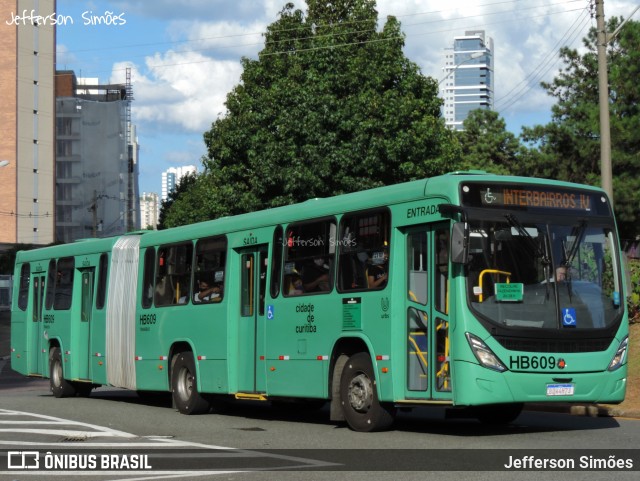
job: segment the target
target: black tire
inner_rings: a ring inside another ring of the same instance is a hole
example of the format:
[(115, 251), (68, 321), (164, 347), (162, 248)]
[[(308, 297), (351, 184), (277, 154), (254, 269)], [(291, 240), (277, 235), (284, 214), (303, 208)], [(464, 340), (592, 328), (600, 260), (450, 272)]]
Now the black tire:
[(340, 399), (345, 418), (350, 428), (359, 432), (368, 432), (379, 431), (387, 429), (393, 424), (396, 411), (392, 405), (379, 402), (377, 394), (377, 386), (374, 372), (369, 354), (361, 352), (351, 356), (344, 367), (340, 383)]
[(64, 373), (62, 357), (59, 347), (55, 347), (50, 350), (49, 361), (50, 387), (51, 391), (56, 398), (72, 397), (76, 395), (76, 389), (73, 383), (64, 379)]
[(210, 402), (198, 392), (197, 387), (196, 369), (193, 354), (192, 352), (184, 352), (176, 355), (171, 374), (171, 381), (174, 405), (180, 413), (189, 415), (207, 413), (210, 409)]
[(481, 423), (491, 425), (506, 425), (511, 423), (516, 420), (523, 410), (524, 404), (522, 403), (511, 403), (507, 404), (497, 404), (482, 406), (478, 406), (473, 409), (476, 417)]

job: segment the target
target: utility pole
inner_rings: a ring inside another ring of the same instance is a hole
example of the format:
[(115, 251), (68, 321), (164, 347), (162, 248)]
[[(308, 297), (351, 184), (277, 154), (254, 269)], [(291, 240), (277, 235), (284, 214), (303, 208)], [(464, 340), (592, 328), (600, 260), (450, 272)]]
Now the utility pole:
[(614, 200), (613, 194), (612, 179), (611, 144), (609, 101), (608, 69), (607, 64), (607, 52), (606, 54), (607, 41), (606, 24), (604, 14), (604, 0), (595, 0), (596, 11), (597, 44), (598, 66), (599, 99), (600, 134), (601, 148), (601, 177), (602, 187), (608, 195), (612, 204)]

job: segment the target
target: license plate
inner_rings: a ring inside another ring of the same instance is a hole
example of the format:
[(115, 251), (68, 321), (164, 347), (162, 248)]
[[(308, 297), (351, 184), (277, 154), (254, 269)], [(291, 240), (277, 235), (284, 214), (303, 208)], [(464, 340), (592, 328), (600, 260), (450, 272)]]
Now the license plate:
[(574, 384), (548, 384), (546, 387), (546, 396), (570, 396), (574, 395)]

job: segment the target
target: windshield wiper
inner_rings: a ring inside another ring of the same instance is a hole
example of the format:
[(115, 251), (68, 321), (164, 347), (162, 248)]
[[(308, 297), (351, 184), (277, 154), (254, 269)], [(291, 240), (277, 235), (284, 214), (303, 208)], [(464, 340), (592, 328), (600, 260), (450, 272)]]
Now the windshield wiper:
[(564, 260), (561, 264), (565, 269), (565, 280), (567, 285), (569, 300), (569, 302), (572, 302), (572, 285), (571, 266), (581, 244), (587, 228), (587, 221), (584, 219), (574, 226), (568, 238), (574, 238), (570, 248), (568, 249), (564, 241), (562, 245), (564, 253)]
[(568, 238), (574, 238), (573, 242), (569, 250), (564, 242), (563, 244), (564, 256), (564, 261), (562, 264), (568, 269), (571, 265), (578, 251), (587, 228), (587, 221), (583, 219), (578, 224), (573, 227), (571, 232)]
[[(548, 281), (551, 275), (550, 269), (551, 263), (551, 259), (543, 247), (544, 243), (537, 243), (531, 235), (521, 223), (514, 214), (506, 214), (505, 217), (511, 227), (515, 228), (518, 232), (526, 241), (529, 247), (536, 257), (541, 259), (541, 261), (545, 278)], [(549, 282), (545, 282), (546, 290), (546, 298), (548, 301), (550, 295), (549, 288)]]
[(531, 235), (515, 216), (516, 215), (510, 214), (506, 214), (505, 216), (510, 226), (514, 228), (518, 231), (519, 235), (523, 237), (526, 241), (530, 249), (532, 250), (536, 257), (540, 258), (542, 263), (545, 267), (551, 264), (550, 258), (546, 253), (540, 243), (537, 243)]

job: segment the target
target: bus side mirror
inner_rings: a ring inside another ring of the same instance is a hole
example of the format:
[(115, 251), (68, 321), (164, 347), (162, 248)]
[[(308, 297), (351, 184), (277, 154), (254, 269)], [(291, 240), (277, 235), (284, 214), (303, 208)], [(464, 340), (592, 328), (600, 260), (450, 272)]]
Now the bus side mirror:
[(451, 262), (457, 264), (467, 264), (469, 255), (468, 230), (467, 222), (455, 222), (452, 227), (451, 244), (450, 250), (451, 254)]

